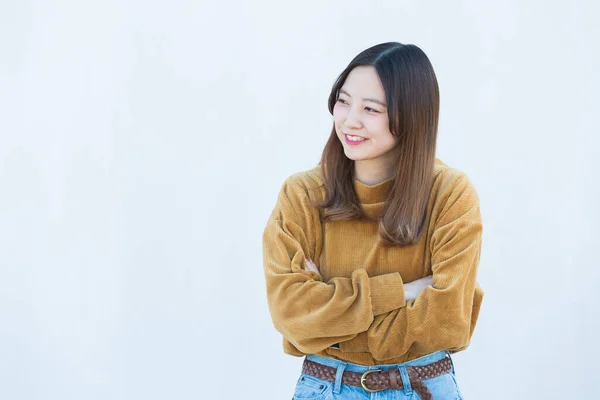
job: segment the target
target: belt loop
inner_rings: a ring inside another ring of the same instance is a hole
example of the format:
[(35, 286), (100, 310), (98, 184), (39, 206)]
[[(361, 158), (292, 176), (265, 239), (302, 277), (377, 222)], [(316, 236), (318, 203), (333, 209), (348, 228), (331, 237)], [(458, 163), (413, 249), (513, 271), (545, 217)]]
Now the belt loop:
[(339, 362), (337, 368), (334, 386), (333, 393), (338, 394), (340, 393), (341, 389), (342, 380), (343, 374), (346, 368), (347, 364), (346, 362)]
[(398, 369), (399, 369), (403, 384), (405, 393), (407, 396), (411, 396), (413, 391), (410, 381), (410, 379), (405, 366), (399, 366)]

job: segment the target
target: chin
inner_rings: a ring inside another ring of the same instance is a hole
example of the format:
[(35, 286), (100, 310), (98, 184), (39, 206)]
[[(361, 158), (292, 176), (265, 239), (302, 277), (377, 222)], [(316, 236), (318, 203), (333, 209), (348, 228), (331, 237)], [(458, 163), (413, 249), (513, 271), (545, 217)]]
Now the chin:
[(365, 158), (365, 157), (360, 155), (354, 154), (349, 154), (348, 151), (347, 152), (345, 148), (344, 151), (344, 152), (347, 158), (353, 161), (357, 161), (364, 160)]

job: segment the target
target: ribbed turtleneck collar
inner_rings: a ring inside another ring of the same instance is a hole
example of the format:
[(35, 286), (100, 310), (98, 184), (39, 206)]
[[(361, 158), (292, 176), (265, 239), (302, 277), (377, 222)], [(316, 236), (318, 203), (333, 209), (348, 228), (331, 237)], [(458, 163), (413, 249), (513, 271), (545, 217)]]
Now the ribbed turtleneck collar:
[(390, 188), (394, 181), (394, 177), (374, 185), (368, 185), (359, 181), (356, 179), (353, 180), (355, 190), (361, 203), (366, 204), (380, 203), (384, 202), (388, 194)]

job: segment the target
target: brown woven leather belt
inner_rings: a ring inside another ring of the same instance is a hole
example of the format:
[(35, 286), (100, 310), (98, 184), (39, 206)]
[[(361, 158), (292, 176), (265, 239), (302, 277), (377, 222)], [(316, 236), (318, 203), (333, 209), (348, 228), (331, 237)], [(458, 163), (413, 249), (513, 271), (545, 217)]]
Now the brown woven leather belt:
[[(404, 389), (403, 382), (398, 368), (393, 368), (383, 371), (379, 369), (372, 370), (368, 370), (363, 373), (348, 371), (344, 371), (342, 378), (342, 384), (363, 388), (369, 392), (376, 392), (388, 389)], [(443, 359), (425, 366), (407, 366), (406, 368), (412, 389), (420, 395), (423, 400), (433, 400), (432, 395), (425, 384), (421, 381), (436, 377), (452, 371), (452, 362), (447, 355)], [(303, 373), (326, 381), (335, 382), (337, 368), (328, 366), (305, 359), (302, 368)]]

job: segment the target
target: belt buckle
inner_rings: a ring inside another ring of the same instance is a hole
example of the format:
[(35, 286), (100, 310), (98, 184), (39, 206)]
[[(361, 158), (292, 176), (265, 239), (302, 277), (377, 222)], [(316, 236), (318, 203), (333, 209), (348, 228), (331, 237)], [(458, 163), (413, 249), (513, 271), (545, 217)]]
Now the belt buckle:
[(372, 393), (377, 392), (384, 390), (384, 389), (375, 390), (369, 389), (366, 385), (366, 376), (372, 373), (376, 372), (380, 372), (383, 370), (379, 369), (374, 369), (376, 370), (368, 370), (363, 373), (361, 377), (361, 385), (365, 391)]

